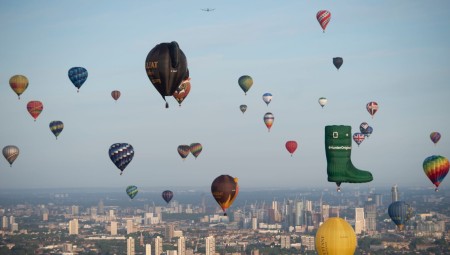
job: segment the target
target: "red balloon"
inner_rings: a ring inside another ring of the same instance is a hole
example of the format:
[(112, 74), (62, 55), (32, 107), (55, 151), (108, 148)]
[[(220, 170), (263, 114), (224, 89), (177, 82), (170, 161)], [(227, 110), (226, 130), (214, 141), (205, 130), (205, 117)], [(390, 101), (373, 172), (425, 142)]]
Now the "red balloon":
[(296, 150), (298, 145), (296, 141), (287, 141), (285, 145), (286, 148), (291, 155), (291, 157)]
[(369, 113), (372, 117), (373, 119), (374, 114), (377, 112), (379, 107), (378, 106), (377, 102), (372, 101), (372, 102), (367, 103), (366, 108)]
[(27, 105), (27, 109), (30, 114), (34, 119), (36, 122), (37, 117), (39, 116), (43, 109), (43, 105), (42, 102), (38, 101), (29, 101)]
[(115, 90), (111, 92), (111, 97), (112, 95), (113, 99), (117, 101), (121, 95), (121, 92), (117, 90)]
[(325, 30), (327, 26), (330, 21), (331, 17), (331, 13), (329, 11), (325, 10), (320, 10), (316, 15), (316, 17), (319, 23), (323, 30), (324, 33), (325, 31)]

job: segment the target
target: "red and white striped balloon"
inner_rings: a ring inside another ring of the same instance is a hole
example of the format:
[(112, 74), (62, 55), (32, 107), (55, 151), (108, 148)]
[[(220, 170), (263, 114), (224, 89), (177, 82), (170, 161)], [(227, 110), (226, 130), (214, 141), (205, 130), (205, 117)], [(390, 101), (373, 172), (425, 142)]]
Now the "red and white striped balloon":
[(320, 10), (316, 15), (316, 17), (319, 23), (323, 30), (324, 33), (327, 26), (330, 21), (331, 17), (331, 13), (327, 10)]

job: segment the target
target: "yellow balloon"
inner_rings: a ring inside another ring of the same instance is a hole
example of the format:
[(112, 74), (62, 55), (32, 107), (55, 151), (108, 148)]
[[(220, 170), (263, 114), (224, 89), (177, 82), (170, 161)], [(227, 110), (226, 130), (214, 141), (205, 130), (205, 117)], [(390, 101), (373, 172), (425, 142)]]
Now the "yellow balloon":
[(316, 236), (315, 242), (316, 250), (319, 255), (353, 255), (356, 249), (356, 235), (351, 225), (343, 219), (338, 217), (332, 217), (325, 221), (318, 229)]
[(18, 95), (18, 96), (20, 100), (20, 95), (27, 89), (29, 82), (26, 76), (20, 75), (15, 75), (11, 77), (9, 81), (10, 85), (14, 92)]

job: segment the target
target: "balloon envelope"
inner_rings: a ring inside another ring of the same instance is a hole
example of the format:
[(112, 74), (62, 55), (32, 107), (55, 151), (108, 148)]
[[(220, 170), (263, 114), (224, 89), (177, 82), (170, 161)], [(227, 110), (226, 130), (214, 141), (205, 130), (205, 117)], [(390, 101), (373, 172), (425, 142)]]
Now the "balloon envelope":
[(126, 190), (127, 195), (132, 199), (137, 195), (138, 191), (138, 190), (137, 186), (131, 185), (127, 187)]
[(325, 31), (325, 30), (327, 26), (330, 21), (331, 17), (331, 13), (329, 11), (325, 10), (320, 10), (316, 15), (316, 17), (319, 23), (323, 30), (324, 33)]
[(340, 66), (341, 67), (343, 63), (343, 58), (339, 57), (335, 57), (334, 59), (333, 57), (333, 63), (335, 67), (339, 70)]
[(131, 161), (133, 159), (134, 155), (134, 151), (133, 146), (127, 143), (116, 143), (112, 145), (111, 145), (109, 149), (109, 156), (111, 160), (121, 172), (121, 174)]
[(265, 124), (268, 129), (269, 133), (270, 131), (270, 130), (273, 124), (274, 119), (274, 115), (271, 113), (269, 112), (265, 114), (263, 119)]
[(440, 184), (446, 176), (448, 174), (450, 165), (448, 160), (446, 157), (438, 155), (433, 155), (426, 158), (423, 163), (423, 169), (425, 174), (436, 187), (435, 191), (438, 191), (438, 188)]
[(19, 154), (19, 149), (17, 146), (11, 145), (7, 145), (9, 146), (5, 146), (2, 151), (3, 155), (9, 163), (11, 167), (14, 161), (15, 161)]
[(266, 105), (269, 105), (270, 101), (271, 103), (272, 98), (272, 94), (270, 93), (266, 93), (262, 96), (264, 103), (265, 101)]
[(177, 150), (179, 154), (182, 158), (183, 160), (189, 155), (190, 151), (190, 146), (188, 145), (179, 145), (177, 149)]
[(353, 139), (358, 146), (364, 141), (365, 137), (365, 135), (361, 133), (354, 133), (353, 135)]
[(318, 101), (321, 107), (323, 108), (327, 103), (327, 98), (323, 97), (320, 97)]
[(22, 75), (15, 75), (11, 77), (9, 81), (10, 86), (15, 93), (17, 94), (19, 99), (20, 99), (20, 95), (26, 90), (29, 84), (29, 82), (26, 76)]
[(111, 92), (111, 95), (114, 100), (117, 101), (121, 95), (121, 92), (117, 90), (115, 90)]
[[(187, 79), (189, 77), (186, 56), (180, 48), (177, 42), (174, 41), (170, 43), (161, 43), (155, 46), (148, 54), (145, 63), (145, 67), (148, 77), (155, 88), (166, 101), (165, 96), (172, 96), (183, 80)], [(167, 101), (166, 103), (166, 109), (168, 106)]]
[(229, 208), (237, 197), (239, 190), (238, 182), (238, 178), (231, 177), (230, 175), (219, 175), (212, 183), (211, 188), (211, 192), (214, 198), (219, 205), (223, 211), (225, 216), (227, 215), (226, 212), (227, 208)]
[(331, 217), (326, 220), (318, 229), (316, 235), (315, 242), (315, 246), (316, 250), (319, 255), (353, 255), (356, 249), (357, 240), (356, 239), (356, 235), (352, 227), (348, 222), (341, 218), (335, 217)]
[(88, 71), (85, 68), (81, 67), (71, 67), (68, 72), (68, 76), (71, 81), (78, 91), (87, 79), (88, 75)]
[(251, 76), (247, 75), (243, 75), (238, 79), (238, 83), (241, 88), (244, 92), (246, 94), (248, 90), (252, 87), (253, 84), (253, 80)]
[(202, 150), (202, 145), (199, 143), (193, 143), (191, 144), (190, 145), (190, 151), (195, 158), (197, 158), (200, 154)]
[(38, 101), (29, 101), (27, 105), (27, 109), (30, 114), (34, 119), (36, 121), (37, 118), (41, 113), (43, 109), (43, 105), (42, 102)]
[(369, 113), (372, 117), (373, 119), (374, 114), (378, 111), (378, 107), (379, 108), (377, 103), (372, 101), (372, 102), (367, 103), (366, 108)]
[(441, 136), (439, 132), (433, 132), (430, 134), (430, 138), (434, 144), (438, 144), (436, 143), (440, 140)]
[(185, 80), (184, 80), (176, 90), (173, 95), (173, 96), (179, 104), (181, 107), (181, 104), (185, 99), (188, 95), (190, 91), (191, 87), (190, 78), (189, 78)]
[(291, 155), (292, 157), (292, 155), (296, 150), (298, 145), (296, 141), (287, 141), (285, 145), (285, 146), (287, 150)]
[(55, 136), (56, 138), (57, 139), (59, 135), (62, 131), (64, 127), (64, 125), (62, 121), (51, 121), (49, 125), (49, 127), (51, 131)]
[(162, 198), (167, 202), (165, 203), (169, 203), (173, 197), (173, 192), (169, 190), (166, 190), (162, 192)]
[(240, 107), (239, 107), (242, 113), (246, 113), (245, 112), (247, 109), (247, 105), (243, 104), (244, 105), (240, 105)]
[(392, 203), (391, 203), (388, 208), (388, 213), (393, 222), (396, 224), (399, 229), (399, 230), (403, 230), (405, 223), (410, 219), (412, 210), (409, 204), (408, 204), (403, 201), (396, 201)]

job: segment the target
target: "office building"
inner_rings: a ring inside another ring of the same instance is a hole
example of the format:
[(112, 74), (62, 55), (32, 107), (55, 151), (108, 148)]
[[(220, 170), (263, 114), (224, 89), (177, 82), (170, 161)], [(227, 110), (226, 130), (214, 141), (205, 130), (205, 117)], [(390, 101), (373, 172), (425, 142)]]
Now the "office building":
[(256, 217), (252, 217), (252, 230), (257, 230), (258, 228), (258, 222)]
[(163, 241), (161, 237), (160, 236), (156, 236), (158, 237), (154, 238), (154, 245), (155, 253), (153, 254), (157, 255), (161, 255), (163, 252)]
[(11, 225), (11, 231), (14, 232), (18, 232), (19, 230), (18, 223), (14, 223), (12, 224)]
[(73, 205), (71, 208), (71, 214), (74, 216), (79, 215), (79, 206)]
[(364, 208), (355, 208), (355, 233), (357, 234), (361, 234), (364, 230), (365, 232), (365, 223), (364, 212)]
[(364, 208), (365, 212), (365, 220), (366, 224), (365, 225), (366, 231), (371, 232), (376, 231), (376, 219), (377, 215), (376, 206), (376, 202), (374, 201), (367, 201)]
[(281, 245), (281, 249), (289, 249), (291, 248), (290, 241), (290, 236), (281, 236), (281, 240), (280, 241)]
[(43, 221), (48, 221), (48, 212), (44, 212), (42, 215), (43, 219)]
[(103, 200), (100, 200), (98, 204), (98, 214), (103, 215), (105, 213), (104, 209), (104, 205)]
[(398, 189), (397, 185), (394, 185), (391, 190), (392, 203), (393, 202), (399, 201)]
[(178, 255), (186, 255), (186, 241), (184, 236), (180, 236), (182, 237), (179, 237), (177, 244), (178, 250)]
[(177, 255), (177, 250), (167, 250), (166, 253), (166, 255)]
[(165, 238), (169, 241), (171, 241), (173, 237), (174, 233), (174, 225), (172, 224), (170, 224), (165, 227)]
[(294, 213), (295, 221), (295, 226), (300, 226), (305, 225), (305, 218), (304, 205), (303, 201), (296, 201), (295, 204), (295, 215)]
[(152, 255), (151, 252), (151, 244), (146, 244), (145, 247), (145, 255)]
[(323, 204), (322, 207), (322, 222), (325, 222), (330, 216), (329, 217), (330, 213), (330, 205), (326, 204)]
[(4, 229), (4, 230), (8, 229), (9, 225), (7, 216), (3, 216), (2, 219), (2, 229)]
[(127, 234), (130, 234), (135, 232), (134, 227), (134, 223), (132, 219), (128, 219), (126, 222)]
[(315, 250), (315, 237), (313, 236), (302, 235), (301, 238), (301, 242), (302, 246), (304, 246), (306, 250)]
[(118, 222), (114, 221), (111, 221), (110, 228), (110, 233), (112, 236), (117, 235), (117, 230)]
[(205, 248), (206, 253), (204, 254), (209, 255), (215, 255), (215, 238), (213, 236), (209, 236), (205, 238), (205, 240), (206, 250)]
[(135, 242), (134, 238), (130, 237), (127, 240), (127, 255), (135, 255)]
[(70, 221), (69, 222), (69, 235), (78, 235), (79, 224), (78, 223), (78, 219), (74, 219)]

